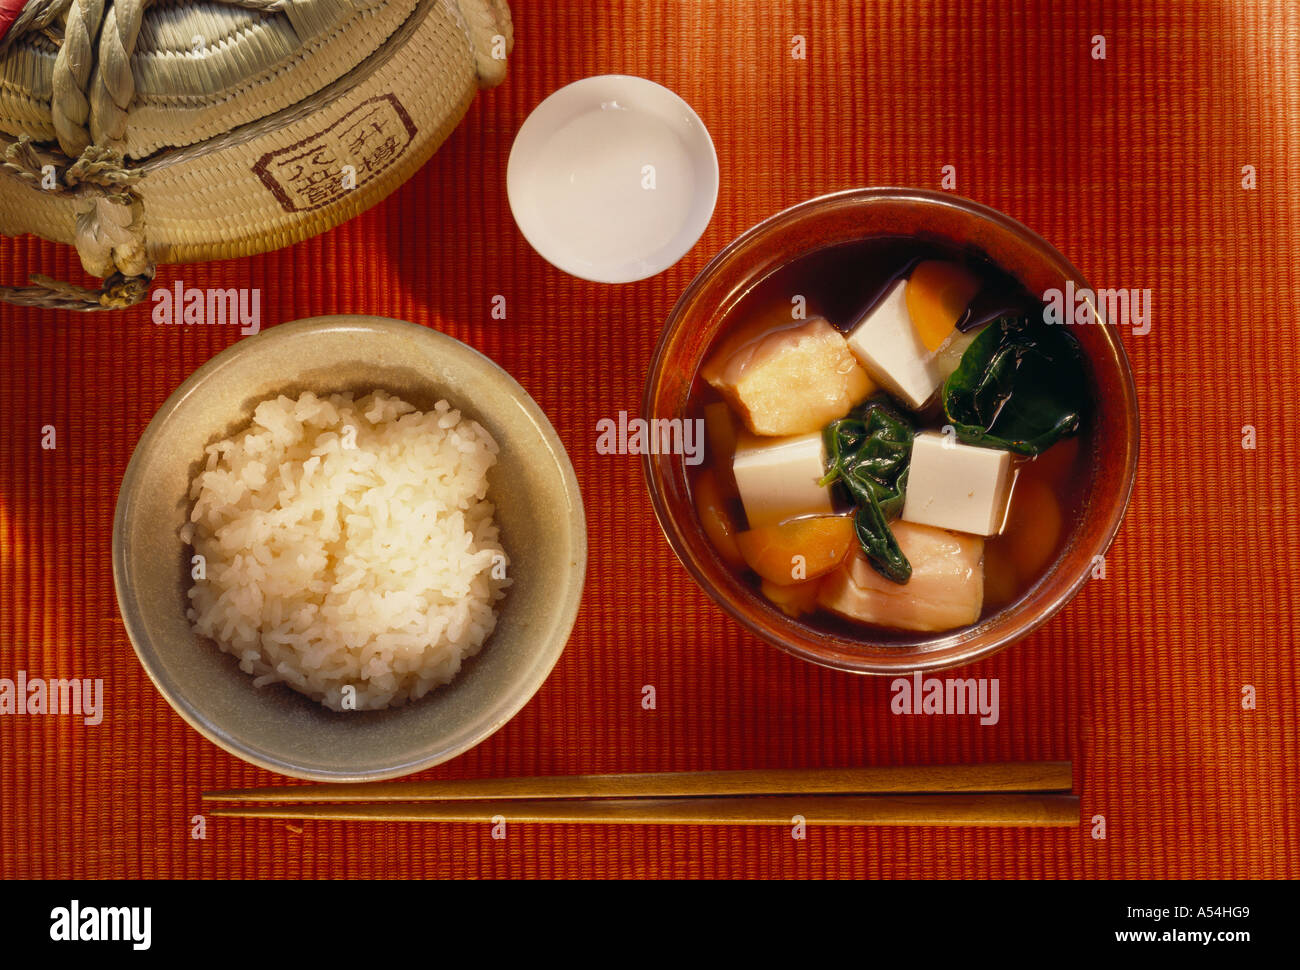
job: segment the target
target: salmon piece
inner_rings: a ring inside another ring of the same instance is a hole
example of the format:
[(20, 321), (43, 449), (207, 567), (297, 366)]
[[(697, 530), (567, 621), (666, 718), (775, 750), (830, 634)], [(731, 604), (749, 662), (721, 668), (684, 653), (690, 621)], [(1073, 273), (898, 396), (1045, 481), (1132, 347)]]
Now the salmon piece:
[(845, 415), (874, 391), (875, 386), (849, 349), (846, 339), (823, 318), (816, 317), (801, 325), (771, 331), (736, 348), (726, 344), (703, 365), (700, 375), (721, 393), (752, 433), (768, 436), (790, 436), (821, 430), (825, 425)]
[(848, 619), (896, 629), (930, 632), (949, 630), (977, 622), (982, 609), (984, 588), (983, 558), (984, 538), (897, 520), (890, 524), (900, 547), (913, 567), (910, 581), (902, 586), (884, 578), (873, 568), (857, 546), (842, 563), (824, 578), (817, 597), (820, 606)]

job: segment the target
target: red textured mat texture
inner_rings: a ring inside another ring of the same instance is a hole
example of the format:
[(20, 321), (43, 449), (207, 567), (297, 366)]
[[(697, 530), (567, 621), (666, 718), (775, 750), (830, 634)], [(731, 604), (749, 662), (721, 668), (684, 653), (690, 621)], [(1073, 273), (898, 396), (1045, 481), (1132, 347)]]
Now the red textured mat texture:
[[(7, 877), (1300, 877), (1297, 633), (1300, 299), (1300, 8), (1290, 4), (985, 3), (513, 2), (517, 41), (504, 85), (479, 96), (458, 131), (404, 187), (363, 216), (310, 241), (251, 259), (159, 268), (158, 285), (261, 287), (264, 326), (326, 313), (367, 313), (406, 319), (449, 333), (499, 362), (539, 401), (566, 445), (585, 494), (591, 558), (582, 611), (560, 664), (524, 711), (479, 747), (416, 778), (1072, 759), (1084, 824), (1076, 830), (813, 828), (799, 841), (787, 827), (517, 826), (495, 841), (487, 825), (208, 820), (205, 840), (190, 837), (202, 790), (269, 785), (276, 777), (224, 753), (185, 724), (147, 679), (126, 636), (114, 595), (109, 548), (116, 491), (139, 435), (167, 395), (202, 363), (240, 338), (238, 326), (157, 327), (148, 307), (90, 315), (0, 307), (0, 675), (103, 677), (105, 717), (96, 727), (70, 716), (0, 717), (0, 875)], [(828, 671), (789, 657), (741, 630), (688, 579), (653, 520), (638, 457), (598, 455), (596, 422), (638, 409), (649, 356), (675, 298), (715, 252), (755, 222), (799, 200), (852, 186), (901, 185), (938, 189), (946, 165), (956, 166), (956, 192), (1006, 212), (1055, 243), (1097, 286), (1151, 288), (1150, 332), (1123, 331), (1142, 405), (1142, 458), (1130, 510), (1098, 579), (1035, 635), (963, 674), (1000, 680), (1001, 717), (892, 715), (888, 680)], [(722, 168), (719, 204), (704, 237), (677, 266), (647, 281), (615, 287), (581, 282), (550, 267), (521, 238), (507, 207), (504, 170), (513, 137), (532, 108), (562, 84), (605, 72), (642, 75), (678, 91), (709, 126)], [(83, 281), (72, 249), (28, 237), (0, 240), (0, 284), (19, 285), (33, 272)], [(491, 318), (495, 294), (507, 297), (508, 320)], [(43, 426), (57, 427), (57, 449), (40, 448)], [(645, 684), (657, 688), (656, 710), (640, 705)], [(793, 35), (806, 37), (806, 59), (792, 57)], [(1106, 37), (1106, 59), (1092, 57), (1095, 34)]]

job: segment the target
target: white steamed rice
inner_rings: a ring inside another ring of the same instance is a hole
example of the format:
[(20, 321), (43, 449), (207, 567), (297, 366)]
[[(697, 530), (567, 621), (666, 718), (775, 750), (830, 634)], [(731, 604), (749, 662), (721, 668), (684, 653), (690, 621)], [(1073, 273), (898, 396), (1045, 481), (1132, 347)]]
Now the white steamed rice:
[(494, 605), (510, 582), (487, 491), (487, 474), (499, 451), (489, 432), (442, 401), (423, 414), (396, 397), (377, 391), (354, 402), (352, 394), (283, 396), (259, 404), (250, 430), (207, 447), (206, 468), (192, 482), (193, 512), (181, 535), (204, 560), (206, 575), (191, 587), (189, 617), (196, 631), (236, 657), (258, 687), (280, 681), (333, 709), (378, 709), (415, 699), (454, 678), (465, 658), (478, 652), (496, 624)]

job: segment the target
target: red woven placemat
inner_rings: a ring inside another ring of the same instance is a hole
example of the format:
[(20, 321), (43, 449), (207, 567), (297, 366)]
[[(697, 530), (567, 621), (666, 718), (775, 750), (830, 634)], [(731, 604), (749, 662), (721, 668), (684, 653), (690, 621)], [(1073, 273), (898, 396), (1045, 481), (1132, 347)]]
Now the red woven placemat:
[[(505, 85), (481, 96), (451, 140), (401, 191), (362, 217), (316, 239), (258, 258), (161, 269), (159, 284), (262, 287), (265, 325), (318, 314), (362, 312), (414, 320), (464, 340), (507, 368), (547, 411), (569, 450), (585, 495), (591, 547), (584, 605), (565, 655), (534, 701), (487, 743), (420, 778), (1072, 758), (1085, 819), (1104, 815), (1107, 835), (1057, 830), (812, 829), (801, 842), (781, 828), (518, 826), (494, 841), (487, 826), (209, 821), (204, 841), (190, 838), (201, 790), (269, 784), (274, 777), (225, 754), (185, 725), (147, 681), (115, 609), (109, 538), (117, 486), (139, 435), (163, 399), (196, 367), (239, 337), (237, 327), (155, 328), (147, 307), (96, 316), (0, 308), (0, 675), (104, 677), (106, 717), (92, 728), (71, 717), (0, 717), (0, 876), (95, 877), (666, 876), (1167, 877), (1300, 875), (1297, 714), (1297, 440), (1300, 199), (1300, 11), (1290, 5), (1162, 4), (969, 3), (949, 12), (927, 4), (598, 3), (514, 2), (517, 43)], [(1099, 579), (1037, 634), (966, 673), (1001, 681), (1001, 720), (891, 715), (888, 681), (826, 671), (790, 658), (739, 630), (689, 581), (655, 526), (637, 458), (597, 455), (595, 422), (638, 407), (649, 354), (675, 297), (712, 254), (753, 223), (790, 203), (847, 186), (896, 184), (939, 188), (944, 165), (956, 166), (956, 191), (1009, 213), (1057, 244), (1096, 285), (1152, 289), (1151, 331), (1124, 334), (1143, 408), (1142, 461), (1130, 511)], [(559, 85), (600, 72), (644, 75), (681, 93), (710, 128), (721, 160), (721, 194), (710, 229), (682, 262), (657, 278), (620, 287), (586, 284), (553, 270), (522, 241), (505, 202), (504, 170), (512, 138), (528, 111)], [(77, 279), (71, 250), (25, 237), (0, 240), (4, 284), (22, 283), (32, 271)], [(494, 295), (507, 297), (507, 320), (491, 319)], [(57, 449), (40, 448), (43, 426), (57, 428)], [(641, 709), (645, 684), (656, 686), (657, 710)], [(1257, 708), (1243, 711), (1243, 685), (1255, 687)], [(807, 59), (791, 57), (794, 34), (805, 37)], [(1254, 166), (1258, 186), (1243, 189), (1243, 165)], [(1106, 59), (1093, 59), (1095, 34), (1106, 37)], [(1243, 448), (1243, 426), (1256, 428), (1256, 448)]]

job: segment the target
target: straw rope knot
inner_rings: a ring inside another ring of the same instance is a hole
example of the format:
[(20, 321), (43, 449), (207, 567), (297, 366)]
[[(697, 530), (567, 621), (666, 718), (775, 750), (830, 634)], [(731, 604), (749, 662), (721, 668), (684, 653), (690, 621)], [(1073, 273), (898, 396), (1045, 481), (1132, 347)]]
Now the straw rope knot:
[(141, 176), (139, 172), (127, 167), (120, 151), (89, 144), (78, 158), (61, 170), (38, 151), (29, 136), (23, 135), (7, 147), (0, 165), (29, 183), (46, 191), (75, 194), (74, 210), (76, 214), (75, 243), (84, 269), (93, 275), (107, 277), (119, 271), (129, 276), (152, 275), (154, 269), (148, 258), (144, 234), (144, 206), (135, 187)]
[(103, 191), (108, 198), (127, 205), (137, 198), (133, 187), (140, 179), (141, 173), (126, 166), (121, 153), (117, 150), (91, 144), (85, 149), (74, 163), (67, 168), (64, 174), (64, 183), (69, 189), (80, 185), (92, 186)]
[[(61, 172), (49, 157), (42, 155), (28, 135), (22, 135), (6, 148), (0, 166), (44, 191), (75, 194), (75, 243), (83, 268), (92, 275), (107, 279), (102, 290), (94, 291), (34, 275), (34, 287), (2, 289), (3, 298), (26, 305), (70, 309), (122, 308), (145, 299), (155, 268), (148, 256), (144, 230), (144, 209), (135, 186), (141, 174), (127, 167), (119, 150), (91, 144)], [(55, 179), (47, 178), (52, 169)]]
[(35, 186), (41, 186), (45, 161), (36, 149), (33, 141), (29, 135), (23, 134), (6, 148), (0, 167)]
[[(130, 277), (152, 272), (145, 246), (143, 205), (132, 187), (139, 175), (126, 168), (121, 150), (124, 145), (127, 111), (136, 92), (130, 62), (148, 0), (72, 0), (67, 10), (63, 40), (53, 68), (52, 117), (60, 147), (73, 162), (63, 171), (63, 189), (83, 189), (76, 203), (76, 245), (83, 266), (88, 273), (105, 278), (119, 271)], [(19, 144), (12, 162), (31, 169), (35, 154), (29, 144)]]
[(134, 187), (141, 177), (140, 172), (127, 166), (120, 152), (89, 144), (74, 162), (60, 166), (68, 160), (42, 153), (30, 135), (22, 134), (6, 148), (0, 160), (0, 166), (12, 174), (46, 191), (61, 193), (84, 187), (106, 194), (115, 201), (127, 204), (135, 198)]
[(133, 276), (153, 272), (146, 250), (143, 228), (144, 221), (143, 206), (139, 199), (129, 195), (101, 191), (80, 194), (74, 205), (76, 215), (75, 244), (84, 269), (93, 276), (107, 277), (118, 271)]

